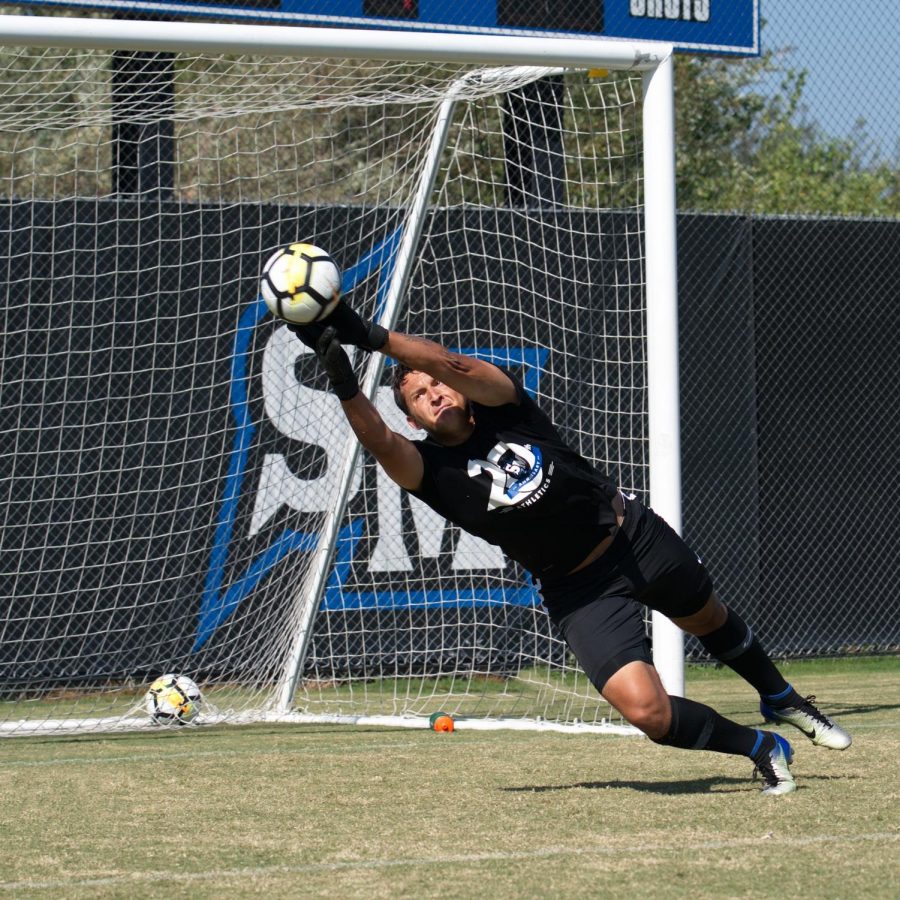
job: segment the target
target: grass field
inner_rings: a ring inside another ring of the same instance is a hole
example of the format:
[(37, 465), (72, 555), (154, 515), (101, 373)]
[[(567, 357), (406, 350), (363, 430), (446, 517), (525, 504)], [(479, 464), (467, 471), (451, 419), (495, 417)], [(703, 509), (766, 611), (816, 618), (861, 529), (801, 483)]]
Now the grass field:
[[(791, 729), (799, 791), (783, 798), (762, 797), (746, 759), (665, 749), (642, 738), (460, 730), (450, 735), (421, 731), (299, 726), (227, 728), (95, 737), (17, 738), (0, 742), (0, 895), (32, 897), (439, 897), (900, 897), (900, 659), (792, 663), (787, 676), (855, 734), (853, 747), (841, 754), (815, 747)], [(745, 723), (759, 724), (752, 691), (726, 670), (688, 670), (688, 694)]]

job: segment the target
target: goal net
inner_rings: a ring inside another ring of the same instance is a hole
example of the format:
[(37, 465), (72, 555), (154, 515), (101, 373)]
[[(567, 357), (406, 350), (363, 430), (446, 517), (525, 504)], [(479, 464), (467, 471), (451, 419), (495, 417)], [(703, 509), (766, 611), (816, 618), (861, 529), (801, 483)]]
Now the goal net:
[[(261, 264), (276, 247), (303, 239), (327, 248), (342, 267), (345, 299), (362, 313), (505, 366), (517, 375), (579, 450), (631, 491), (647, 496), (649, 459), (644, 190), (640, 73), (207, 53), (6, 46), (0, 49), (0, 273), (2, 281), (0, 611), (0, 733), (151, 727), (142, 702), (149, 683), (164, 673), (186, 674), (203, 689), (202, 722), (312, 719), (420, 724), (441, 709), (468, 723), (616, 724), (553, 630), (528, 576), (494, 547), (461, 532), (392, 484), (357, 445), (310, 352), (268, 313), (257, 292)], [(382, 414), (395, 429), (416, 438), (393, 403), (381, 357), (356, 353), (354, 363)]]

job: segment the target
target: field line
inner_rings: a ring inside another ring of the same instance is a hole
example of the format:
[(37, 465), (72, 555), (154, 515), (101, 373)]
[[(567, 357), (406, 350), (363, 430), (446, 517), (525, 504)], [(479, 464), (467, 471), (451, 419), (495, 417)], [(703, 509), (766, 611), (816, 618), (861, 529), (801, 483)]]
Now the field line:
[(60, 879), (40, 881), (0, 882), (0, 890), (11, 891), (102, 887), (150, 882), (173, 882), (182, 883), (335, 872), (444, 865), (477, 864), (487, 862), (523, 861), (561, 856), (606, 855), (642, 855), (650, 853), (779, 847), (791, 849), (826, 844), (847, 844), (867, 842), (898, 841), (900, 832), (876, 832), (857, 835), (824, 835), (776, 838), (771, 836), (686, 843), (679, 841), (678, 845), (655, 843), (620, 846), (559, 847), (533, 848), (526, 851), (492, 852), (392, 859), (379, 859), (297, 865), (278, 865), (182, 873), (157, 871), (87, 879)]

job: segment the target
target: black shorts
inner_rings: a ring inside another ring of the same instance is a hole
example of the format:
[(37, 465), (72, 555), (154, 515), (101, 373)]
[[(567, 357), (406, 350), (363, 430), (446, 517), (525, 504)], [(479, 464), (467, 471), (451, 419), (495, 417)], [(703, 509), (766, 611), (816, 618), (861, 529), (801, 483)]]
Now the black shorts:
[(611, 675), (625, 664), (638, 660), (651, 662), (649, 644), (645, 632), (642, 604), (673, 618), (692, 615), (703, 607), (713, 590), (711, 578), (700, 560), (662, 518), (636, 500), (626, 500), (625, 520), (607, 551), (599, 558), (581, 571), (541, 585), (540, 593), (550, 616), (595, 687), (600, 690)]

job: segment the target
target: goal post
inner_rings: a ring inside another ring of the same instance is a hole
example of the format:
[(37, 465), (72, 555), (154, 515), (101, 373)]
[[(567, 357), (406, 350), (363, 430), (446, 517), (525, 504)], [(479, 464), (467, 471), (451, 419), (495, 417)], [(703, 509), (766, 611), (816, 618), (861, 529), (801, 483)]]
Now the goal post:
[[(327, 518), (311, 568), (313, 575), (303, 587), (295, 606), (298, 611), (298, 620), (283, 676), (278, 688), (277, 711), (287, 712), (292, 708), (297, 684), (305, 662), (317, 606), (324, 592), (339, 533), (339, 528), (346, 510), (349, 488), (362, 451), (361, 445), (355, 442), (346, 456), (340, 480), (341, 490)], [(401, 301), (410, 278), (416, 250), (422, 234), (425, 217), (446, 143), (457, 97), (466, 85), (464, 77), (451, 85), (438, 110), (424, 164), (411, 200), (409, 213), (403, 227), (396, 258), (390, 276), (383, 309), (379, 309), (377, 318), (384, 327), (394, 330), (398, 321)], [(361, 390), (371, 401), (376, 399), (385, 360), (381, 354), (372, 354), (361, 383)]]
[[(646, 293), (647, 313), (649, 496), (654, 509), (680, 534), (682, 530), (681, 467), (677, 270), (675, 211), (674, 80), (671, 56), (664, 62), (643, 74), (643, 86), (645, 141), (644, 148), (644, 218), (648, 256)], [(669, 695), (684, 696), (684, 643), (682, 631), (663, 614), (653, 612), (653, 660)]]
[[(582, 452), (680, 527), (673, 114), (670, 46), (619, 41), (461, 35), (39, 17), (0, 18), (0, 76), (16, 85), (0, 112), (0, 147), (9, 175), (0, 180), (6, 325), (0, 430), (19, 437), (1, 478), (7, 487), (1, 580), (8, 611), (0, 633), (0, 733), (142, 727), (140, 700), (147, 683), (164, 671), (181, 671), (200, 681), (206, 706), (200, 721), (306, 720), (421, 725), (440, 707), (473, 726), (621, 729), (549, 627), (529, 580), (496, 549), (460, 533), (413, 499), (404, 499), (360, 452), (306, 349), (268, 316), (255, 288), (259, 265), (277, 245), (305, 238), (328, 247), (343, 265), (345, 294), (363, 313), (515, 369)], [(177, 148), (173, 196), (112, 193), (108, 59), (110, 51), (172, 52), (175, 102), (166, 106)], [(669, 692), (683, 692), (681, 632), (653, 618), (654, 658)], [(364, 389), (394, 427), (405, 429), (384, 382), (383, 358), (356, 359)]]

